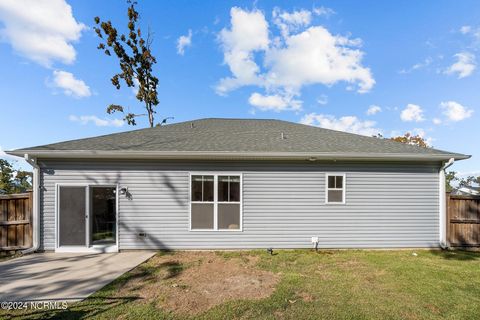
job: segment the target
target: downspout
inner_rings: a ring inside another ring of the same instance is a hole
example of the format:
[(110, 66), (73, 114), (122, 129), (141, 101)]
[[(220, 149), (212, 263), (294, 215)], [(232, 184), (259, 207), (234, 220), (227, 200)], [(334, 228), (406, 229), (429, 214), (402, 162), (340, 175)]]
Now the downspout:
[(37, 163), (36, 158), (30, 158), (28, 154), (25, 154), (24, 158), (33, 168), (33, 197), (32, 214), (33, 218), (32, 233), (33, 240), (32, 247), (22, 251), (22, 254), (29, 254), (34, 252), (38, 250), (40, 245), (40, 168)]
[(445, 177), (445, 170), (453, 164), (455, 160), (454, 158), (450, 158), (447, 162), (442, 164), (439, 173), (439, 219), (440, 223), (439, 242), (440, 246), (444, 249), (448, 247), (446, 231), (447, 229), (446, 224), (447, 226), (446, 215), (447, 217), (446, 208), (446, 200)]

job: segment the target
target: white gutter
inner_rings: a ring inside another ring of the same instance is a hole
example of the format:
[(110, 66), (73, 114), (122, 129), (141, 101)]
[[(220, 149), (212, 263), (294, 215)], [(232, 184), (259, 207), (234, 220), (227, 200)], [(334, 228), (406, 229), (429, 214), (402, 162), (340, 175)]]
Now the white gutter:
[(14, 151), (7, 151), (7, 154), (22, 156), (24, 152), (38, 158), (47, 159), (53, 159), (57, 158), (68, 159), (156, 159), (184, 159), (209, 160), (213, 159), (228, 160), (315, 160), (394, 160), (443, 161), (453, 157), (457, 160), (467, 159), (471, 156), (459, 154), (427, 154), (381, 153), (337, 152), (251, 152), (227, 151), (142, 151), (120, 150), (111, 151), (99, 150), (22, 150)]
[(33, 200), (32, 211), (33, 221), (31, 221), (32, 225), (32, 234), (33, 240), (32, 247), (28, 249), (22, 251), (22, 254), (29, 254), (37, 251), (40, 245), (40, 191), (40, 168), (37, 163), (36, 158), (30, 158), (29, 154), (25, 154), (24, 157), (27, 162), (32, 165), (33, 169)]
[(454, 158), (449, 158), (448, 162), (444, 163), (440, 169), (439, 174), (439, 229), (440, 227), (439, 234), (439, 242), (441, 247), (445, 249), (448, 247), (447, 236), (447, 219), (446, 200), (445, 177), (445, 170), (453, 164), (455, 160)]

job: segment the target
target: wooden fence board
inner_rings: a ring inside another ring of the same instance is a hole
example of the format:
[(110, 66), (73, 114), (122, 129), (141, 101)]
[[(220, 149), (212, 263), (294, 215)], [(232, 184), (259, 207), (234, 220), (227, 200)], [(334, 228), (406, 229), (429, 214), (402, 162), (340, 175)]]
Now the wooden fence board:
[(446, 206), (447, 210), (447, 240), (451, 246), (461, 246), (472, 247), (480, 246), (480, 197), (470, 196), (456, 196), (447, 194), (446, 200), (447, 202)]
[(32, 244), (32, 192), (10, 195), (4, 195), (0, 196), (0, 251), (9, 251), (29, 248)]

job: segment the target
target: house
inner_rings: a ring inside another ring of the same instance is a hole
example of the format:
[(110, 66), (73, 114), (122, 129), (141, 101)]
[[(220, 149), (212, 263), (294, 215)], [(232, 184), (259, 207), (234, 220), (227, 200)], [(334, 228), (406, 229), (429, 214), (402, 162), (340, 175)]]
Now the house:
[(61, 251), (112, 251), (132, 249), (229, 249), (252, 248), (309, 248), (316, 244), (320, 248), (376, 248), (437, 247), (445, 244), (445, 209), (444, 168), (456, 160), (467, 159), (467, 155), (408, 145), (388, 140), (335, 131), (294, 123), (276, 120), (230, 119), (202, 119), (157, 127), (15, 150), (7, 153), (26, 158), (34, 167), (34, 216), (37, 221), (34, 233), (35, 249)]
[(480, 187), (468, 186), (462, 186), (452, 190), (451, 194), (453, 195), (468, 196), (480, 196)]

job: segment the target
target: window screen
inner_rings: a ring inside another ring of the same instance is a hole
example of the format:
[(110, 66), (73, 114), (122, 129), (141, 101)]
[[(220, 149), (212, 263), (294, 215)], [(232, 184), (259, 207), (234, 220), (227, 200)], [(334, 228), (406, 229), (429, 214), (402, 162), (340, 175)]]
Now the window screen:
[(229, 203), (227, 204), (218, 204), (218, 229), (224, 229), (235, 230), (240, 228), (240, 204)]
[(214, 229), (214, 204), (206, 204), (192, 203), (191, 221), (191, 225), (192, 229)]
[(86, 187), (71, 187), (61, 186), (59, 189), (59, 246), (72, 245), (82, 246), (86, 245)]

